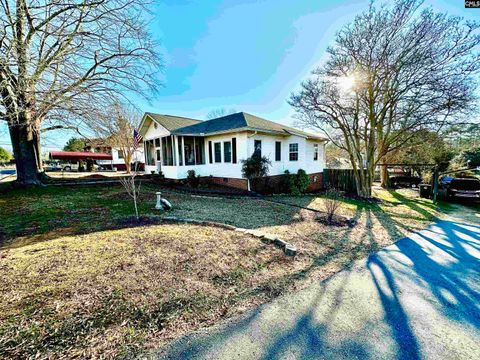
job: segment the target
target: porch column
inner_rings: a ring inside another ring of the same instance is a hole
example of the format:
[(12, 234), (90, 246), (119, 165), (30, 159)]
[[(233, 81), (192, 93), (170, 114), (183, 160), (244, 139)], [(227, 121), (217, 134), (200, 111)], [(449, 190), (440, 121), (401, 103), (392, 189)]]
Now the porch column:
[(193, 138), (193, 144), (194, 160), (194, 164), (197, 165), (196, 160), (196, 146), (195, 135)]

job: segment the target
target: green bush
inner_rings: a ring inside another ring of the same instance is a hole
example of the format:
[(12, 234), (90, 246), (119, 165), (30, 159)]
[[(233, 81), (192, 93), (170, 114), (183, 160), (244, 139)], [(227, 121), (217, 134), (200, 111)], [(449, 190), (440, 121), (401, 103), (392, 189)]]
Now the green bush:
[(310, 178), (303, 169), (299, 169), (297, 174), (291, 174), (287, 169), (285, 172), (285, 180), (284, 187), (286, 192), (295, 195), (299, 195), (305, 192), (310, 184)]
[(296, 185), (295, 180), (295, 175), (293, 175), (287, 170), (285, 170), (284, 175), (285, 173), (284, 180), (284, 191), (287, 193), (295, 195), (299, 195), (300, 194)]
[(188, 170), (187, 173), (187, 182), (189, 186), (193, 188), (197, 188), (199, 186), (200, 180), (200, 176), (196, 176), (196, 174), (194, 170)]
[(309, 187), (310, 183), (310, 178), (307, 174), (304, 169), (299, 169), (296, 175), (295, 183), (296, 183), (297, 188), (300, 193), (305, 193), (306, 189)]
[(250, 179), (259, 178), (267, 176), (269, 171), (269, 166), (271, 165), (271, 161), (267, 157), (263, 156), (262, 158), (258, 153), (254, 153), (251, 157), (245, 160), (242, 160), (242, 174), (244, 178)]

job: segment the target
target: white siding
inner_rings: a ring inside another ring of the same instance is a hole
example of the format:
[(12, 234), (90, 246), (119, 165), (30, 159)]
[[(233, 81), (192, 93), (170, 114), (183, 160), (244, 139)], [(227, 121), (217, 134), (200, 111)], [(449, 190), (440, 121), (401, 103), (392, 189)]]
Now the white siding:
[[(232, 178), (242, 178), (241, 170), (242, 166), (242, 161), (252, 155), (254, 148), (254, 140), (262, 140), (262, 154), (270, 159), (272, 164), (268, 175), (279, 175), (288, 170), (292, 173), (296, 173), (299, 169), (303, 169), (308, 173), (315, 173), (322, 172), (325, 165), (325, 144), (321, 142), (315, 142), (295, 135), (283, 137), (279, 136), (242, 132), (220, 135), (210, 136), (204, 137), (204, 155), (205, 165), (175, 166), (162, 166), (162, 171), (166, 178), (170, 178), (179, 179), (186, 178), (189, 170), (195, 170), (196, 175)], [(223, 143), (230, 140), (236, 137), (237, 160), (237, 164), (224, 162), (224, 148)], [(159, 124), (156, 130), (152, 122), (145, 135), (144, 140), (150, 140), (156, 138), (170, 135), (170, 133)], [(212, 141), (212, 155), (214, 159), (214, 143), (221, 142), (221, 163), (215, 163), (214, 160), (210, 164), (208, 142)], [(289, 144), (298, 143), (298, 161), (289, 161)], [(275, 161), (275, 141), (281, 141), (282, 145), (281, 152), (281, 161)], [(319, 145), (319, 156), (317, 161), (313, 161), (314, 157), (313, 152), (315, 143)], [(157, 172), (157, 166), (149, 166), (145, 165), (146, 173)], [(175, 143), (175, 156), (176, 162), (178, 165), (178, 148), (177, 141), (181, 141), (179, 136)]]
[[(300, 169), (304, 169), (308, 174), (322, 172), (325, 165), (324, 150), (324, 143), (310, 140), (294, 135), (285, 137), (260, 134), (256, 134), (248, 137), (248, 154), (251, 155), (254, 150), (254, 144), (255, 140), (262, 140), (262, 156), (269, 158), (272, 164), (270, 168), (269, 175), (278, 175), (283, 174), (287, 169), (291, 173), (295, 173)], [(289, 144), (298, 143), (298, 161), (289, 161)], [(275, 161), (275, 141), (281, 141), (281, 161)], [(317, 161), (314, 161), (314, 144), (318, 144), (319, 148), (319, 156)]]

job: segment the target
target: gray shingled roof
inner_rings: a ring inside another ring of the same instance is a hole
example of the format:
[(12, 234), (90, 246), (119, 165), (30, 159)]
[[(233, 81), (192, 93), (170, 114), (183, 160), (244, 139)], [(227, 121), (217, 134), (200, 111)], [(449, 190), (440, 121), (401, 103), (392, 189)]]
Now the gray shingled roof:
[(305, 132), (277, 123), (243, 112), (241, 112), (214, 119), (197, 123), (193, 125), (182, 127), (172, 132), (172, 134), (179, 135), (204, 135), (227, 132), (238, 130), (263, 131), (282, 135), (298, 135), (308, 137), (306, 138), (324, 139), (323, 137)]
[(175, 116), (170, 115), (158, 114), (147, 112), (146, 114), (157, 122), (171, 132), (180, 128), (185, 127), (199, 123), (203, 122), (200, 120), (190, 118)]

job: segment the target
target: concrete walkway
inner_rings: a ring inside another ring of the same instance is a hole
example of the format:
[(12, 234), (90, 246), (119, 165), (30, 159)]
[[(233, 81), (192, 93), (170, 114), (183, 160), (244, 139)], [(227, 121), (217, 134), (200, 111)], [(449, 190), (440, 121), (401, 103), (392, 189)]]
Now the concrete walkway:
[(478, 219), (477, 225), (455, 220), (441, 221), (355, 264), (351, 269), (342, 271), (325, 283), (315, 285), (295, 294), (289, 294), (229, 322), (196, 334), (188, 336), (155, 353), (155, 358), (180, 359), (461, 359), (480, 359), (480, 228)]

